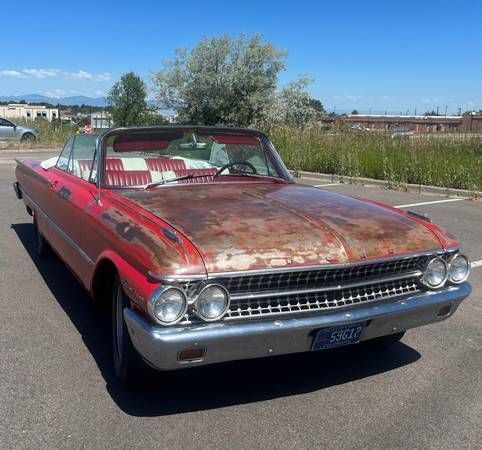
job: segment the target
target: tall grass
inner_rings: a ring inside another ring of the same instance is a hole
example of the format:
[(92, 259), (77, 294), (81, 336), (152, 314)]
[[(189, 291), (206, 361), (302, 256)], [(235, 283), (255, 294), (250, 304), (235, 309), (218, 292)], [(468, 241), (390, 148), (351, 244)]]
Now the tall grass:
[(411, 183), (472, 190), (482, 190), (482, 139), (475, 137), (463, 139), (459, 138), (399, 137), (393, 138), (389, 135), (364, 133), (347, 130), (334, 132), (315, 129), (305, 130), (296, 130), (289, 128), (281, 127), (270, 130), (270, 136), (285, 162), (290, 169), (325, 173), (351, 177), (365, 177), (389, 181), (393, 185)]

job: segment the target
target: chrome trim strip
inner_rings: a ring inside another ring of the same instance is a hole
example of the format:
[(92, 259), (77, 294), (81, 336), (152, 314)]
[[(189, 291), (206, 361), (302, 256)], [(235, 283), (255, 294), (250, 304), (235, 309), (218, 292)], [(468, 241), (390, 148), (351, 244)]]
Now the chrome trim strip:
[(408, 273), (379, 278), (371, 280), (367, 279), (359, 282), (342, 285), (334, 285), (316, 288), (305, 289), (285, 291), (271, 291), (255, 292), (230, 296), (232, 300), (259, 299), (259, 298), (276, 297), (287, 296), (301, 294), (306, 294), (322, 292), (333, 291), (358, 287), (380, 283), (395, 281), (411, 278), (419, 277), (423, 275), (423, 271), (413, 271)]
[(79, 253), (86, 261), (89, 265), (94, 266), (95, 262), (86, 254), (78, 244), (74, 241), (54, 222), (30, 196), (23, 190), (23, 194), (34, 206), (36, 211), (40, 212), (43, 216), (49, 223), (59, 235), (62, 238), (75, 250), (79, 252)]

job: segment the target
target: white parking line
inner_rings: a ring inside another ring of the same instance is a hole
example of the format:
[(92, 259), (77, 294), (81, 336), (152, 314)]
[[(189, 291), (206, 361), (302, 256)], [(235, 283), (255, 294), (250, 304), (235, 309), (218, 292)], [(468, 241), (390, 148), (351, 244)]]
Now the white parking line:
[(471, 262), (471, 268), (480, 267), (482, 267), (482, 260), (477, 260), (479, 261), (475, 261)]
[(335, 186), (339, 186), (342, 184), (338, 183), (327, 183), (329, 184), (324, 184), (314, 185), (314, 187), (318, 187)]
[(393, 206), (396, 208), (403, 208), (417, 206), (425, 205), (442, 203), (460, 201), (465, 200), (465, 198), (453, 198), (449, 199), (434, 201), (425, 202), (409, 204)]
[(303, 180), (319, 181), (323, 181), (323, 179), (310, 177), (305, 177), (304, 176), (300, 177), (301, 182)]

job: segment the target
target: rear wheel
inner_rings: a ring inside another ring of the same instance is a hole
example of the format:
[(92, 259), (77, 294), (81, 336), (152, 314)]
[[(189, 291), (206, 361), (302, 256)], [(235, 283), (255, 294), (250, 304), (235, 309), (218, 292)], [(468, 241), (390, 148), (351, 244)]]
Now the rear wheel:
[(116, 275), (113, 286), (112, 311), (112, 331), (113, 353), (113, 363), (116, 376), (124, 383), (131, 384), (135, 381), (138, 381), (140, 376), (144, 375), (146, 369), (146, 365), (139, 354), (135, 349), (130, 338), (129, 333), (124, 318), (124, 309), (129, 306), (128, 300), (122, 288), (119, 277)]
[(21, 142), (28, 143), (35, 143), (36, 141), (36, 136), (31, 133), (25, 133), (21, 138)]
[(49, 247), (47, 242), (40, 230), (36, 219), (34, 219), (35, 238), (36, 242), (36, 249), (37, 253), (39, 256), (44, 257), (48, 255), (49, 251)]

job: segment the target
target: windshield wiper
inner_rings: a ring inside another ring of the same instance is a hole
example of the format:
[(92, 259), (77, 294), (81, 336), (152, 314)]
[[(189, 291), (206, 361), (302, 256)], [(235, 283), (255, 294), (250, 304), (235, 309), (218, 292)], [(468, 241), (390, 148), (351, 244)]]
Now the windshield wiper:
[(162, 185), (172, 182), (185, 180), (199, 178), (210, 176), (209, 174), (192, 175), (191, 173), (191, 175), (187, 175), (175, 178), (172, 178), (163, 180), (156, 182), (149, 183), (144, 186), (144, 190), (146, 190), (150, 188)]

